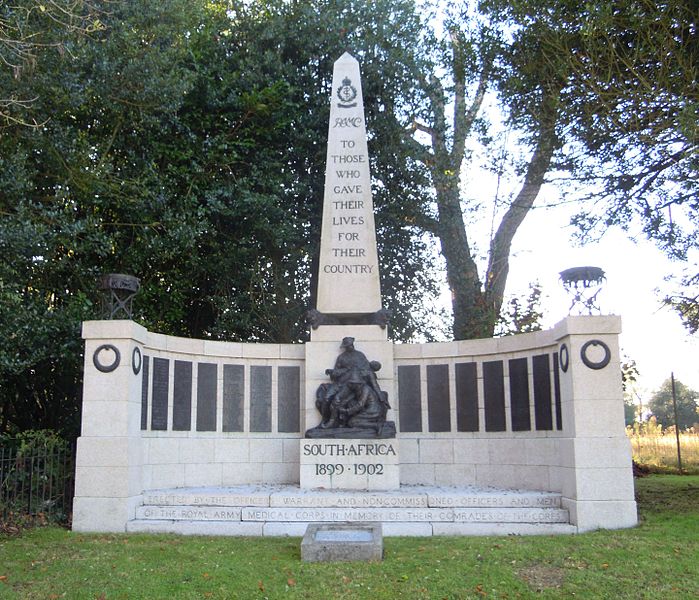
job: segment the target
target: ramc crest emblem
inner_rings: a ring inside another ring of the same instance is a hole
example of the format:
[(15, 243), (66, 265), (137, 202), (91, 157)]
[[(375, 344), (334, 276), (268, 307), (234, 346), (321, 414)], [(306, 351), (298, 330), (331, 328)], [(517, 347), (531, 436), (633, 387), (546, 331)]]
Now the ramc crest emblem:
[(342, 84), (337, 90), (337, 96), (340, 101), (337, 105), (341, 108), (351, 108), (356, 106), (357, 91), (348, 77), (344, 77)]

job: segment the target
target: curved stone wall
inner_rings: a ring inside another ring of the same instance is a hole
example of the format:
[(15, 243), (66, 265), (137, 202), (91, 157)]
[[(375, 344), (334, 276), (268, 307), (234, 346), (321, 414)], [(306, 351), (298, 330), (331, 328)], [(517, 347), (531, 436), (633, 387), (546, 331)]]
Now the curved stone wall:
[[(629, 447), (624, 432), (618, 345), (619, 317), (568, 317), (550, 330), (504, 338), (431, 344), (390, 344), (371, 332), (357, 337), (358, 348), (363, 342), (383, 363), (381, 386), (388, 391), (398, 432), (401, 484), (497, 486), (559, 492), (579, 529), (636, 524)], [(123, 531), (146, 489), (299, 482), (299, 441), (307, 428), (318, 425), (313, 393), (322, 374), (342, 334), (327, 328), (324, 340), (301, 345), (248, 344), (186, 339), (152, 333), (130, 321), (94, 321), (84, 323), (85, 367), (82, 434), (79, 438), (74, 527), (81, 530)]]

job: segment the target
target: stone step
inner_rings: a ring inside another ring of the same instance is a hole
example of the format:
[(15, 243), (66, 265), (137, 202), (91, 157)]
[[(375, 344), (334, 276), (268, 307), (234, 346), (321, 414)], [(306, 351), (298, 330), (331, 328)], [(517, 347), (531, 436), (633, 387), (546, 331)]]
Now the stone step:
[(297, 507), (318, 508), (331, 507), (354, 508), (557, 508), (561, 506), (561, 497), (558, 493), (519, 490), (508, 490), (493, 488), (478, 488), (474, 486), (453, 487), (403, 486), (398, 490), (377, 492), (310, 490), (301, 489), (297, 486), (269, 486), (260, 485), (223, 488), (181, 488), (144, 491), (143, 504), (157, 506), (209, 506), (232, 507)]
[(224, 488), (193, 488), (161, 489), (144, 492), (142, 505), (136, 508), (135, 519), (127, 523), (127, 531), (209, 535), (252, 536), (302, 536), (310, 523), (381, 522), (385, 536), (482, 535), (525, 535), (570, 534), (576, 532), (576, 527), (569, 524), (569, 512), (561, 507), (561, 494), (523, 490), (508, 490), (470, 486), (452, 487), (403, 486), (398, 490), (385, 491), (307, 490), (291, 485), (249, 485)]
[(380, 508), (364, 508), (268, 507), (168, 506), (147, 505), (136, 508), (136, 519), (204, 521), (281, 522), (417, 522), (496, 523), (568, 523), (568, 511), (560, 508)]
[[(302, 537), (311, 522), (267, 522), (195, 521), (169, 520), (153, 520), (145, 519), (128, 521), (126, 531), (132, 533), (167, 533), (183, 535), (279, 537), (289, 536)], [(573, 525), (561, 523), (430, 523), (389, 522), (382, 524), (384, 537), (410, 536), (415, 537), (446, 536), (456, 535), (461, 536), (469, 536), (540, 535), (569, 535), (577, 532), (577, 528)]]
[(264, 535), (263, 530), (264, 523), (258, 522), (224, 521), (202, 521), (137, 519), (126, 522), (126, 531), (130, 533), (168, 533), (184, 535), (223, 536), (242, 536), (259, 537)]

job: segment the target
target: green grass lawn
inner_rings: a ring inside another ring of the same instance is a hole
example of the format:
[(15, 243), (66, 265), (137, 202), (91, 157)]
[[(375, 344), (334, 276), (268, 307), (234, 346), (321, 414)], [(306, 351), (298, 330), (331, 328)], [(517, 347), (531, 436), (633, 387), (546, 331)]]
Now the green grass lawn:
[(699, 476), (653, 476), (637, 481), (637, 493), (641, 514), (641, 526), (631, 530), (603, 531), (574, 536), (453, 538), (385, 538), (385, 560), (380, 563), (308, 564), (300, 561), (300, 538), (209, 538), (162, 535), (85, 535), (51, 527), (25, 531), (21, 536), (0, 538), (0, 598), (82, 599), (277, 598), (333, 599), (337, 598), (408, 599), (507, 598), (699, 598)]

